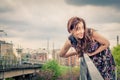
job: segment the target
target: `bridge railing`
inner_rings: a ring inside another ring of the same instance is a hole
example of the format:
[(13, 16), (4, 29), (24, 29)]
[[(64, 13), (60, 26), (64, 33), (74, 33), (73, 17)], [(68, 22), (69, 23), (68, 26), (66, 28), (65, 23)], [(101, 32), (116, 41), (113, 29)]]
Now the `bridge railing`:
[(104, 80), (100, 73), (95, 66), (87, 54), (84, 54), (83, 57), (79, 58), (81, 59), (80, 64), (80, 80)]
[(42, 64), (38, 64), (34, 65), (30, 64), (18, 64), (14, 63), (11, 61), (13, 63), (8, 63), (9, 61), (4, 59), (4, 57), (0, 57), (0, 72), (11, 70), (15, 70), (18, 69), (16, 70), (21, 69), (30, 69), (41, 68), (42, 66)]

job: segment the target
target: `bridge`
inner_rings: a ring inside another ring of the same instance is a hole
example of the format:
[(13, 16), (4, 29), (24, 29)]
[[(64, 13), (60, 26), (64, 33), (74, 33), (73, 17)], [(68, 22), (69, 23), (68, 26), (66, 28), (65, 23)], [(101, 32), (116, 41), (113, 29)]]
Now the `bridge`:
[[(23, 65), (19, 64), (13, 64), (9, 65), (7, 64), (3, 64), (4, 61), (0, 60), (0, 80), (5, 80), (7, 78), (14, 78), (14, 80), (36, 80), (36, 76), (35, 75), (38, 71), (39, 73), (39, 70), (42, 66), (42, 64), (37, 65), (36, 63), (36, 65), (26, 64), (21, 64)], [(87, 54), (84, 54), (82, 58), (81, 56), (80, 71), (80, 75), (79, 80), (104, 80), (100, 73), (95, 66), (91, 60), (88, 56)], [(116, 75), (116, 80), (117, 80), (117, 76)]]
[[(5, 41), (0, 40), (0, 80), (5, 80), (7, 78), (14, 78), (14, 80), (35, 80), (34, 77), (35, 77), (35, 73), (37, 73), (41, 67), (42, 65), (43, 64), (38, 64), (40, 65), (36, 64), (37, 65), (33, 64), (21, 64), (21, 62), (20, 57), (17, 57), (14, 53), (13, 49), (13, 45), (12, 43), (8, 43)], [(17, 49), (17, 51), (19, 54), (22, 53), (22, 49)], [(1, 29), (0, 31), (1, 33)]]
[(16, 80), (35, 80), (36, 77), (35, 76), (36, 73), (40, 71), (39, 70), (42, 66), (42, 64), (36, 65), (25, 64), (19, 65), (20, 64), (16, 65), (12, 64), (14, 65), (1, 65), (0, 63), (0, 80), (5, 80), (7, 78), (14, 78)]

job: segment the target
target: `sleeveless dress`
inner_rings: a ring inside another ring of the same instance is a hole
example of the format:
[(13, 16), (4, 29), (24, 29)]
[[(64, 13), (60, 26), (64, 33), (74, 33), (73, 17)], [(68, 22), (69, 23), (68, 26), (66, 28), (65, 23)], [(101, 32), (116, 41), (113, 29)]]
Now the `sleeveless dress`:
[[(109, 80), (115, 80), (116, 75), (115, 74), (115, 63), (113, 57), (109, 48), (106, 49), (101, 52), (100, 52), (97, 54), (93, 56), (90, 56), (90, 58), (93, 62), (101, 74), (104, 79)], [(91, 41), (87, 50), (88, 53), (91, 53), (98, 49), (100, 45), (100, 43), (96, 41), (92, 42)], [(69, 39), (72, 45), (75, 49), (77, 52), (79, 48), (79, 47), (76, 46), (80, 44), (79, 43), (74, 37), (75, 36), (70, 35), (72, 36), (69, 36)]]

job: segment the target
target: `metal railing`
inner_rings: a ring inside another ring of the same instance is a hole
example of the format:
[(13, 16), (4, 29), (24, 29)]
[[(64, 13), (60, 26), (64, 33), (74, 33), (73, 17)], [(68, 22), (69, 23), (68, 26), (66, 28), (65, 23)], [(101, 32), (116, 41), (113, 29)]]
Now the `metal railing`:
[(30, 64), (21, 64), (14, 62), (16, 60), (9, 60), (8, 58), (8, 60), (3, 57), (0, 57), (0, 72), (8, 71), (13, 70), (17, 70), (28, 69), (32, 69), (41, 68), (42, 66), (42, 64), (32, 64), (34, 65)]
[(84, 53), (83, 57), (79, 58), (81, 59), (80, 64), (80, 80), (104, 80), (100, 73), (95, 66), (91, 60), (86, 53), (85, 55)]
[[(20, 64), (16, 62), (14, 61), (16, 60), (8, 59), (3, 56), (4, 57), (0, 57), (0, 80), (5, 80), (7, 78), (14, 77), (12, 78), (22, 77), (20, 78), (24, 77), (25, 79), (25, 75), (29, 75), (32, 77), (29, 77), (29, 79), (27, 79), (28, 77), (27, 76), (25, 80), (32, 80), (31, 78), (36, 76), (33, 75), (36, 74), (42, 66), (44, 64)], [(33, 80), (36, 80), (34, 78)], [(24, 79), (19, 79), (22, 80)]]

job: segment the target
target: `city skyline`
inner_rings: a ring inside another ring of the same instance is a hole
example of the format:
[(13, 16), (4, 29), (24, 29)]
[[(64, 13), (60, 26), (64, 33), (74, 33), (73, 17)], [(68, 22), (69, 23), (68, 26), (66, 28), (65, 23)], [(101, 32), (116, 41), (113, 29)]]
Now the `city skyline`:
[(13, 46), (16, 47), (20, 46), (23, 48), (35, 48), (33, 49), (42, 48), (48, 48), (48, 45), (50, 49), (55, 48), (61, 48), (69, 35), (66, 28), (68, 19), (74, 16), (76, 16), (84, 18), (88, 27), (93, 28), (96, 30), (110, 41), (111, 46), (115, 46), (117, 43), (116, 37), (119, 36), (120, 36), (120, 11), (119, 4), (120, 6), (120, 1), (116, 0), (112, 1), (113, 0), (107, 1), (101, 0), (96, 2), (95, 0), (90, 0), (92, 1), (87, 0), (83, 1), (84, 0), (57, 0), (59, 1), (53, 0), (49, 1), (49, 0), (4, 0), (0, 0), (0, 29), (5, 29), (3, 30), (7, 33), (7, 37), (3, 34), (1, 34), (1, 38), (5, 39), (6, 41), (11, 42), (15, 45)]

